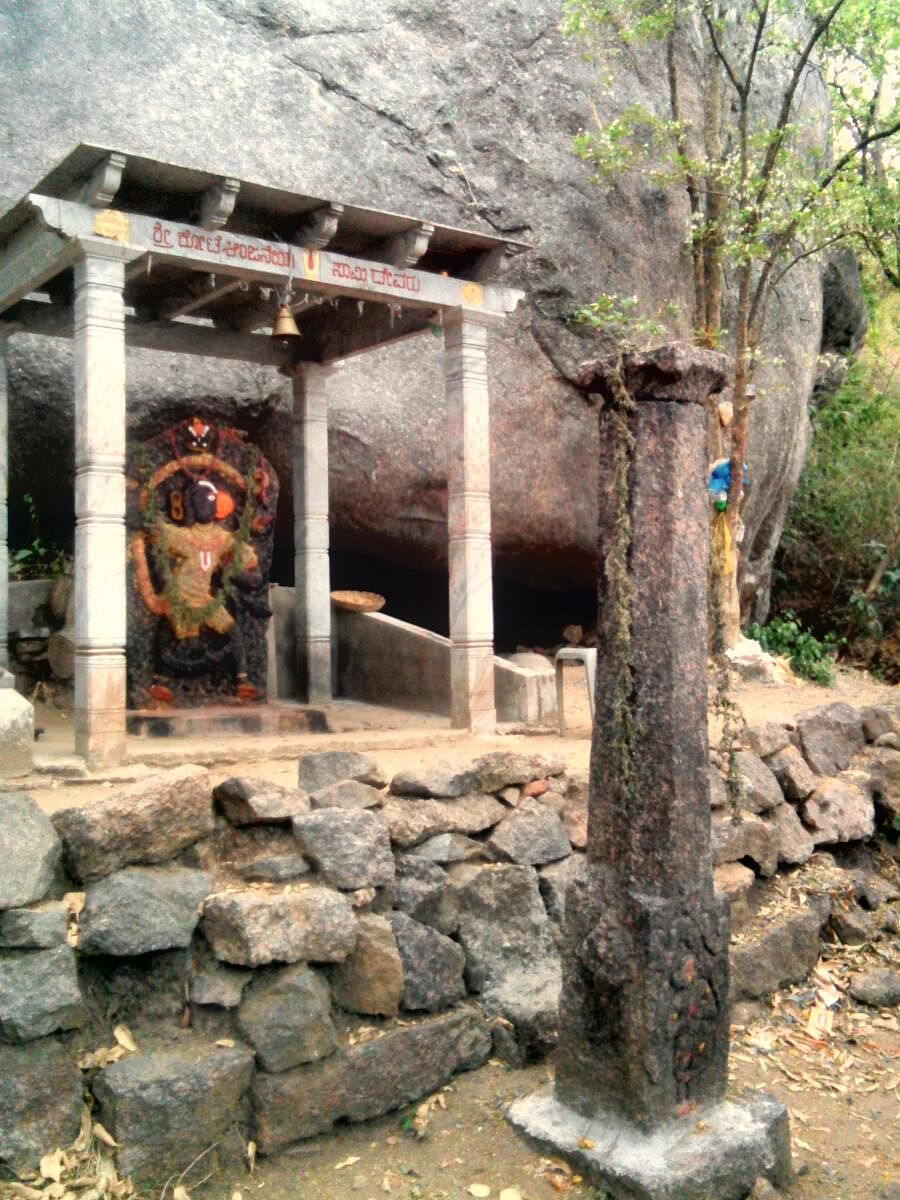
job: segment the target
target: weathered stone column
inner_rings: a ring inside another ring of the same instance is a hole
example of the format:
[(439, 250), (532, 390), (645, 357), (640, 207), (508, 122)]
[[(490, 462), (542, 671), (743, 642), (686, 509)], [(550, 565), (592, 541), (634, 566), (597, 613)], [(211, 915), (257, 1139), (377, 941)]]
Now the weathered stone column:
[(90, 239), (80, 242), (81, 257), (75, 262), (74, 361), (75, 397), (75, 749), (92, 767), (116, 763), (124, 758), (126, 743), (126, 597), (125, 470), (126, 448), (125, 350), (123, 294), (125, 262), (134, 252), (114, 242)]
[(293, 478), (295, 569), (295, 629), (298, 682), (309, 703), (328, 703), (332, 697), (331, 656), (331, 608), (330, 595), (328, 442), (326, 381), (332, 369), (315, 364), (302, 364), (293, 376)]
[[(580, 383), (603, 398), (599, 433), (598, 646), (595, 717), (591, 753), (587, 872), (567, 893), (559, 1042), (554, 1094), (529, 1098), (515, 1106), (511, 1117), (525, 1132), (578, 1158), (618, 1197), (740, 1197), (761, 1173), (780, 1181), (789, 1167), (786, 1110), (765, 1097), (741, 1107), (725, 1104), (729, 1028), (727, 900), (714, 891), (711, 863), (707, 728), (707, 615), (708, 515), (705, 399), (725, 384), (727, 360), (714, 352), (671, 346), (626, 357), (618, 376), (634, 403), (623, 410), (614, 360), (599, 360), (582, 368)], [(612, 583), (624, 512), (632, 528), (625, 558), (631, 645), (623, 675), (623, 596)], [(627, 458), (626, 495), (617, 488), (616, 460)], [(623, 419), (634, 443), (623, 440)]]
[(451, 726), (492, 733), (496, 723), (493, 665), (493, 615), (491, 529), (489, 395), (487, 373), (487, 323), (465, 311), (444, 313), (444, 367), (448, 428), (448, 530), (449, 596), (451, 655)]
[(8, 339), (0, 334), (0, 669), (8, 666), (9, 567), (8, 548), (8, 470), (9, 454), (8, 431), (8, 396), (7, 357)]

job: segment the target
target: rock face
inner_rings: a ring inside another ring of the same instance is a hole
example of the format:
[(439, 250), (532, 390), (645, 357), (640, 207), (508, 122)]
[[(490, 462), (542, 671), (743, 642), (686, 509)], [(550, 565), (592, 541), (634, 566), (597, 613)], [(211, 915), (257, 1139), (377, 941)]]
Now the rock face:
[(328, 1056), (337, 1048), (337, 1034), (330, 1015), (331, 999), (327, 984), (305, 964), (281, 968), (271, 968), (258, 974), (252, 985), (244, 993), (237, 1016), (238, 1029), (254, 1048), (259, 1066), (267, 1071), (281, 1071)]
[(812, 770), (819, 775), (831, 776), (850, 767), (854, 755), (863, 748), (864, 739), (860, 714), (848, 704), (839, 702), (803, 713), (798, 719), (797, 730), (801, 749)]
[(60, 842), (50, 822), (31, 798), (23, 793), (0, 794), (0, 910), (25, 906), (43, 898), (50, 886), (61, 852)]
[(391, 925), (403, 965), (403, 983), (402, 1006), (407, 1010), (437, 1012), (449, 1007), (465, 995), (463, 976), (465, 956), (459, 945), (430, 926), (419, 923), (403, 913), (394, 913), (391, 917)]
[[(293, 6), (283, 22), (256, 0), (208, 0), (206, 21), (184, 25), (181, 5), (165, 0), (128, 22), (112, 0), (99, 0), (88, 12), (51, 0), (34, 20), (13, 4), (0, 13), (0, 145), (16, 148), (3, 157), (3, 192), (15, 200), (78, 141), (91, 141), (204, 169), (528, 240), (541, 248), (509, 271), (508, 282), (529, 292), (520, 314), (495, 336), (492, 354), (493, 534), (499, 574), (565, 587), (590, 585), (595, 551), (596, 421), (564, 378), (585, 347), (563, 324), (573, 304), (593, 298), (600, 278), (607, 292), (638, 297), (648, 313), (673, 300), (683, 310), (674, 333), (688, 333), (691, 283), (681, 261), (687, 205), (679, 190), (663, 191), (642, 171), (623, 178), (607, 193), (587, 184), (588, 169), (569, 153), (569, 134), (590, 120), (585, 98), (598, 74), (560, 34), (557, 0), (528, 0), (511, 19), (505, 3), (386, 1), (374, 18), (367, 5)], [(426, 336), (350, 365), (332, 382), (329, 408), (334, 540), (341, 548), (433, 570), (445, 560), (446, 446), (439, 341)], [(821, 268), (805, 263), (786, 277), (769, 350), (785, 364), (762, 372), (751, 437), (747, 546), (747, 587), (765, 589), (772, 554), (807, 441), (806, 409), (821, 320)], [(205, 416), (247, 429), (286, 485), (276, 531), (276, 579), (291, 576), (289, 414), (283, 381), (256, 368), (129, 354), (130, 420), (135, 433), (158, 432), (194, 403)], [(46, 513), (61, 513), (61, 538), (71, 528), (71, 401), (68, 345), (17, 336), (11, 350), (11, 497), (22, 496), (40, 463)], [(646, 53), (643, 67), (613, 92), (656, 109), (663, 102), (664, 68)], [(686, 112), (695, 106), (693, 58), (682, 72)], [(809, 127), (825, 102), (812, 82), (805, 92)], [(198, 145), (196, 130), (215, 128), (223, 112), (241, 115)], [(601, 97), (604, 115), (617, 111)]]
[(356, 923), (350, 903), (341, 895), (323, 887), (301, 886), (290, 892), (254, 890), (222, 893), (210, 897), (205, 906), (201, 928), (214, 953), (221, 960), (238, 966), (257, 966), (275, 961), (288, 962), (304, 961), (334, 962), (343, 960), (354, 948), (357, 935)]
[(68, 1049), (51, 1038), (24, 1046), (0, 1045), (0, 1113), (4, 1114), (0, 1126), (0, 1159), (19, 1171), (34, 1165), (49, 1147), (67, 1146), (74, 1140), (79, 1128), (82, 1105), (82, 1075)]
[(98, 1119), (122, 1146), (117, 1156), (120, 1175), (131, 1174), (137, 1181), (162, 1184), (172, 1171), (182, 1171), (197, 1155), (214, 1145), (238, 1118), (240, 1098), (250, 1085), (254, 1056), (246, 1046), (221, 1047), (193, 1041), (188, 1045), (141, 1053), (116, 1062), (105, 1068), (92, 1085), (99, 1106)]
[(50, 902), (33, 908), (11, 909), (0, 913), (0, 948), (47, 948), (65, 943), (67, 930), (67, 911), (64, 905), (58, 902)]
[(189, 946), (200, 915), (201, 904), (211, 890), (212, 880), (206, 873), (186, 868), (163, 866), (127, 868), (87, 887), (84, 908), (79, 917), (79, 949), (86, 954), (135, 955), (169, 948)]
[(10, 1041), (25, 1041), (42, 1037), (55, 1031), (76, 1028), (85, 1022), (85, 1012), (76, 972), (75, 956), (68, 944), (45, 950), (12, 952), (0, 958), (0, 1039)]
[(571, 845), (559, 816), (546, 805), (534, 800), (525, 800), (496, 826), (487, 845), (488, 852), (496, 859), (526, 865), (540, 865), (563, 858), (571, 852)]
[(258, 1073), (253, 1084), (254, 1136), (261, 1152), (267, 1155), (298, 1139), (325, 1132), (341, 1117), (354, 1121), (370, 1119), (436, 1090), (457, 1072), (480, 1066), (490, 1052), (491, 1038), (487, 1023), (472, 1011), (460, 1011), (389, 1032), (380, 1038), (353, 1046), (319, 1063), (278, 1074)]
[(346, 890), (385, 885), (393, 880), (395, 870), (387, 829), (381, 817), (365, 809), (325, 808), (294, 820), (293, 828), (306, 858), (315, 864), (326, 880), (336, 887)]
[(32, 753), (34, 745), (34, 707), (13, 688), (0, 688), (0, 779), (26, 775), (32, 770)]
[(732, 947), (730, 956), (732, 1000), (760, 997), (776, 990), (783, 985), (803, 980), (818, 960), (820, 919), (812, 909), (775, 916), (763, 929), (739, 938)]
[(874, 830), (874, 804), (867, 792), (855, 782), (843, 778), (823, 781), (806, 801), (802, 810), (805, 821), (812, 831), (811, 835), (816, 845), (855, 840), (870, 837)]
[(105, 798), (55, 813), (52, 821), (62, 841), (67, 869), (82, 883), (99, 879), (131, 863), (161, 863), (178, 851), (213, 832), (214, 824), (207, 770), (194, 766), (185, 766), (162, 772), (150, 779), (123, 787)]

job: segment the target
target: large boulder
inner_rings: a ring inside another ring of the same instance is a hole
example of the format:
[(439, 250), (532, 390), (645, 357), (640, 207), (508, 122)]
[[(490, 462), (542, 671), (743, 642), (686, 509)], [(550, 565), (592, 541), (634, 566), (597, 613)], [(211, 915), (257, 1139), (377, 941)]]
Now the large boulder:
[(249, 1086), (253, 1071), (253, 1054), (246, 1046), (218, 1046), (192, 1038), (183, 1044), (151, 1050), (127, 1057), (106, 1067), (93, 1082), (93, 1093), (99, 1104), (97, 1117), (119, 1144), (116, 1154), (120, 1176), (130, 1175), (139, 1183), (160, 1184), (185, 1170), (202, 1153), (210, 1151), (239, 1119), (241, 1098)]
[(272, 962), (337, 962), (346, 958), (356, 945), (357, 927), (351, 904), (343, 895), (326, 887), (297, 885), (290, 890), (257, 888), (215, 894), (206, 901), (201, 925), (202, 931), (217, 958), (233, 965), (254, 967)]
[[(328, 197), (524, 239), (541, 248), (513, 264), (505, 278), (528, 292), (519, 314), (491, 337), (493, 481), (492, 532), (498, 574), (557, 588), (593, 586), (595, 569), (596, 417), (567, 381), (573, 363), (594, 345), (567, 329), (568, 313), (598, 291), (639, 298), (641, 311), (654, 314), (671, 301), (675, 336), (691, 333), (691, 283), (682, 258), (688, 208), (682, 189), (661, 186), (648, 170), (625, 173), (608, 189), (589, 186), (589, 168), (570, 153), (570, 134), (591, 121), (587, 98), (598, 75), (577, 44), (560, 36), (558, 0), (529, 0), (511, 13), (505, 1), (385, 0), (375, 21), (367, 4), (293, 5), (284, 14), (251, 0), (210, 0), (208, 20), (186, 23), (177, 0), (162, 0), (126, 21), (114, 0), (98, 0), (88, 7), (47, 0), (35, 10), (7, 4), (0, 13), (0, 145), (4, 145), (2, 190), (10, 201), (24, 194), (74, 144), (85, 141)], [(446, 416), (439, 340), (426, 335), (346, 366), (330, 383), (329, 419), (333, 540), (338, 550), (432, 571), (446, 564)], [(759, 371), (748, 455), (753, 486), (746, 501), (744, 554), (747, 588), (765, 590), (786, 504), (797, 479), (808, 439), (807, 406), (820, 339), (821, 267), (807, 259), (783, 279)], [(275, 466), (284, 490), (276, 530), (276, 578), (291, 578), (290, 388), (273, 371), (132, 351), (128, 360), (131, 435), (158, 431), (196, 406), (206, 418), (245, 429)], [(72, 412), (70, 350), (64, 342), (20, 336), (12, 341), (10, 494), (21, 498), (39, 472), (47, 535), (62, 541), (71, 530)], [(641, 64), (596, 99), (603, 118), (636, 101), (657, 112), (667, 104), (664, 62), (648, 47)], [(811, 78), (797, 120), (810, 130), (823, 126), (825, 91)], [(700, 79), (693, 48), (684, 47), (682, 81), (684, 111), (695, 113)], [(423, 612), (416, 588), (398, 589), (391, 603), (400, 616)], [(764, 87), (774, 101), (783, 83), (774, 77)]]
[(188, 947), (200, 916), (201, 906), (212, 887), (212, 877), (204, 872), (175, 866), (129, 867), (87, 886), (84, 907), (79, 918), (79, 949), (82, 953), (128, 956), (177, 947)]
[(59, 840), (50, 822), (30, 796), (19, 792), (0, 795), (0, 910), (25, 906), (42, 899), (50, 887), (60, 858), (61, 848)]
[(67, 869), (78, 880), (86, 883), (103, 877), (129, 864), (152, 864), (166, 861), (179, 851), (213, 832), (214, 820), (208, 773), (205, 769), (190, 765), (172, 769), (116, 790), (110, 795), (54, 813), (51, 820), (62, 841)]
[(797, 733), (801, 749), (812, 770), (818, 775), (833, 776), (846, 769), (851, 765), (854, 756), (862, 750), (865, 744), (860, 713), (846, 702), (836, 702), (800, 714), (797, 719)]
[(24, 1045), (0, 1045), (0, 1160), (19, 1172), (36, 1167), (41, 1157), (52, 1148), (69, 1146), (78, 1132), (83, 1102), (81, 1073), (70, 1050), (51, 1037)]

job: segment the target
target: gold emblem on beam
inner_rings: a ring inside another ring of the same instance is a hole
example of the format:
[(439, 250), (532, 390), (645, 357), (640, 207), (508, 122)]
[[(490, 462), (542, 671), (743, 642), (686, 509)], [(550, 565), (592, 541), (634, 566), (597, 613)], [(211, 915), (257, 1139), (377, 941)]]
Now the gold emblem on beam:
[(484, 290), (482, 286), (475, 282), (466, 282), (460, 288), (460, 296), (463, 303), (469, 306), (478, 307), (482, 305), (484, 301)]
[(130, 224), (126, 215), (113, 209), (107, 209), (100, 212), (95, 216), (93, 228), (96, 234), (114, 241), (128, 242), (130, 234)]

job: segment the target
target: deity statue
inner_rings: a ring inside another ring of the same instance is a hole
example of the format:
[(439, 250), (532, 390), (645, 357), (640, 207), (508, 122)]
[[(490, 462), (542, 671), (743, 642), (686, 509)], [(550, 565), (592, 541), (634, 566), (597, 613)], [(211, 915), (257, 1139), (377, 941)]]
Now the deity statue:
[(194, 418), (141, 445), (135, 453), (131, 476), (130, 555), (133, 582), (129, 606), (129, 689), (131, 706), (185, 704), (229, 700), (247, 703), (265, 696), (265, 625), (271, 614), (265, 596), (271, 552), (271, 529), (277, 498), (277, 480), (269, 464), (233, 430), (218, 429)]

